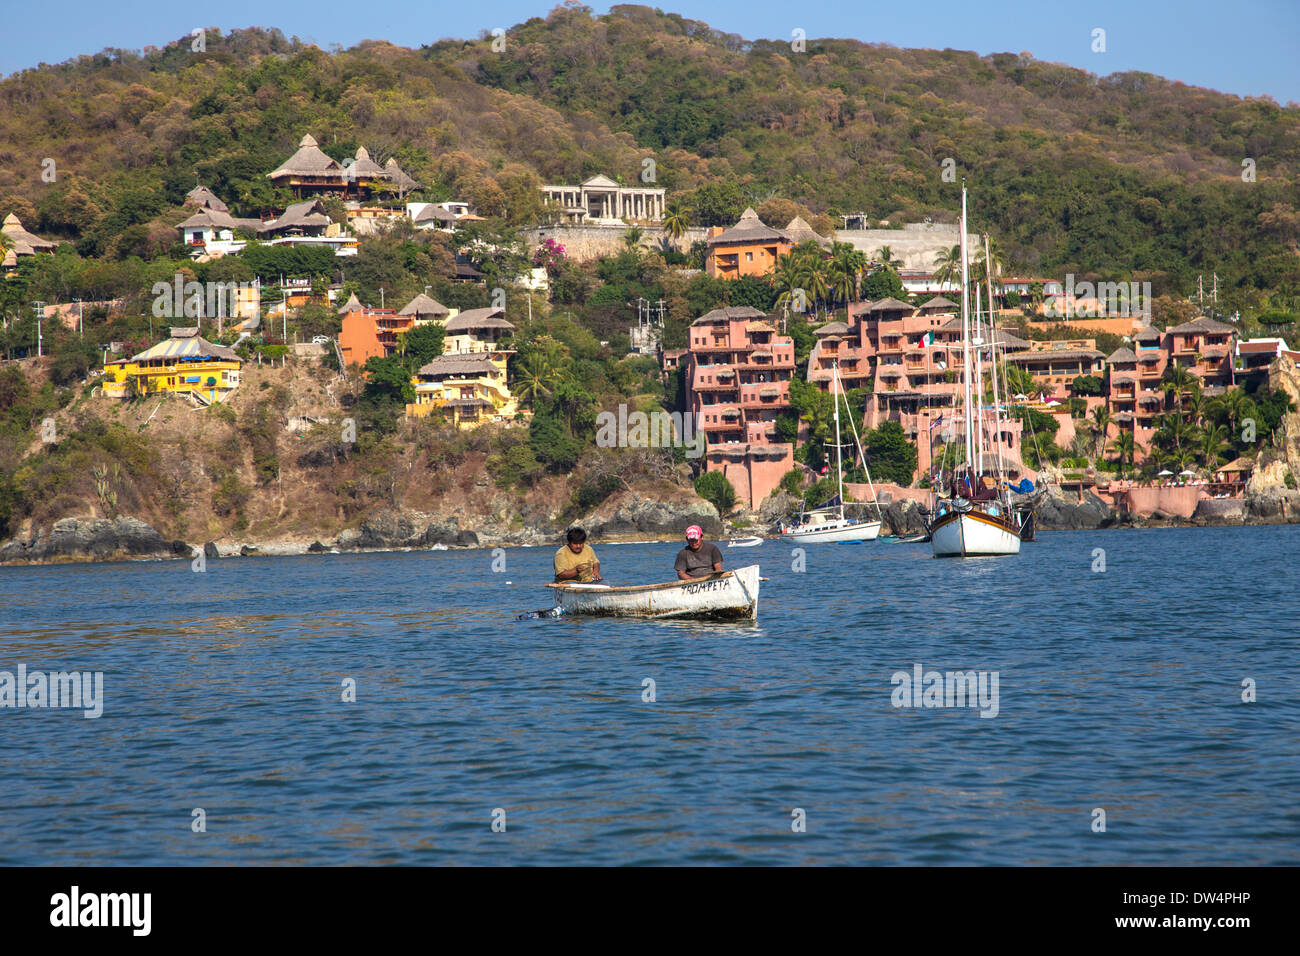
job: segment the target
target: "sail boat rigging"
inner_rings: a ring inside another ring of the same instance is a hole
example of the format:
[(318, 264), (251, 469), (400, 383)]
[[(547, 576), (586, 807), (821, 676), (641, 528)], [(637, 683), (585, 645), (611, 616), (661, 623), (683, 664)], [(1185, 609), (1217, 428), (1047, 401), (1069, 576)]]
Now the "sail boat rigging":
[[(782, 527), (782, 535), (790, 540), (802, 543), (825, 543), (867, 541), (877, 539), (883, 522), (879, 519), (879, 503), (876, 504), (877, 520), (863, 520), (846, 517), (844, 513), (842, 453), (839, 404), (842, 391), (838, 371), (838, 362), (832, 365), (832, 389), (836, 443), (837, 496), (825, 506), (808, 512), (801, 512), (799, 522), (792, 527)], [(850, 410), (849, 420), (860, 455), (862, 452)], [(865, 454), (861, 455), (870, 485), (870, 474), (867, 468)], [(845, 397), (846, 410), (849, 405)]]
[[(996, 457), (997, 470), (991, 478), (984, 475), (986, 428), (982, 390), (982, 363), (983, 331), (977, 314), (973, 337), (970, 314), (968, 268), (966, 191), (963, 184), (960, 246), (961, 252), (963, 355), (963, 407), (965, 450), (965, 474), (954, 479), (947, 495), (938, 501), (930, 529), (933, 552), (936, 557), (994, 556), (1016, 554), (1020, 552), (1023, 515), (1012, 507), (1006, 483), (1001, 478), (1001, 450)], [(1002, 410), (997, 400), (996, 355), (994, 351), (992, 372), (994, 391), (992, 435), (1001, 435)], [(996, 342), (992, 320), (992, 292), (990, 283), (990, 341)], [(973, 373), (978, 374), (976, 393), (972, 394)], [(978, 350), (972, 363), (971, 347), (973, 343)], [(993, 465), (996, 459), (990, 448), (989, 461)], [(990, 267), (986, 250), (986, 272)]]

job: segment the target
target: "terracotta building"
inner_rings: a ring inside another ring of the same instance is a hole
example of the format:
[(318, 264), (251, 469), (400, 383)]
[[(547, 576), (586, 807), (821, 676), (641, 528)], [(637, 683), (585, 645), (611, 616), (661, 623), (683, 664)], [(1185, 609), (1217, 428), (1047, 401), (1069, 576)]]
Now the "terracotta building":
[(711, 227), (707, 238), (706, 273), (715, 278), (739, 278), (745, 276), (763, 276), (772, 272), (779, 257), (788, 253), (795, 244), (785, 233), (769, 227), (762, 222), (752, 208), (747, 208), (735, 225), (729, 228)]
[(725, 307), (710, 312), (691, 323), (685, 363), (688, 407), (707, 439), (706, 470), (723, 472), (736, 489), (738, 501), (751, 508), (759, 507), (793, 465), (793, 445), (776, 441), (776, 418), (790, 407), (789, 383), (794, 371), (794, 345), (791, 337), (779, 335), (762, 311), (749, 307)]
[[(875, 302), (857, 303), (849, 307), (849, 322), (831, 322), (817, 330), (818, 341), (809, 357), (808, 380), (826, 391), (831, 387), (832, 366), (837, 363), (845, 390), (871, 387), (863, 422), (865, 428), (878, 428), (884, 421), (896, 421), (918, 449), (918, 473), (930, 473), (932, 460), (946, 439), (962, 433), (965, 424), (959, 413), (963, 385), (962, 324), (955, 304), (945, 298), (935, 298), (918, 308), (896, 299), (889, 298)], [(995, 442), (1013, 468), (1020, 468), (1020, 422), (1004, 423), (1000, 430), (993, 428), (991, 409), (987, 414), (990, 443)], [(999, 356), (1028, 347), (1028, 343), (1000, 329), (985, 337), (997, 342)], [(984, 355), (986, 374), (992, 355), (986, 348)]]

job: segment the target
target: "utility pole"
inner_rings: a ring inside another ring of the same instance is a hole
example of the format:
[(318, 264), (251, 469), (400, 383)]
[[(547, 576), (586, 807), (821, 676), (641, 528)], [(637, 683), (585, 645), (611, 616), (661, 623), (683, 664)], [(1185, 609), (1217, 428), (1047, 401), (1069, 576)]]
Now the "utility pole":
[(35, 303), (35, 307), (37, 322), (37, 332), (38, 358), (42, 357), (43, 353), (42, 324), (44, 302), (40, 301)]
[(84, 338), (84, 303), (82, 299), (78, 297), (79, 313), (79, 337)]

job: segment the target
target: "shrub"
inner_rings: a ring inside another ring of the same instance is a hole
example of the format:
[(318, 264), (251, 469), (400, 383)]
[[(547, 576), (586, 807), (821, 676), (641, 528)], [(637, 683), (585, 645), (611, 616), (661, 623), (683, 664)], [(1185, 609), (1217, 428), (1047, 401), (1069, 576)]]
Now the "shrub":
[(734, 487), (721, 471), (707, 471), (696, 479), (694, 486), (697, 494), (714, 505), (720, 515), (725, 515), (736, 505), (736, 493)]

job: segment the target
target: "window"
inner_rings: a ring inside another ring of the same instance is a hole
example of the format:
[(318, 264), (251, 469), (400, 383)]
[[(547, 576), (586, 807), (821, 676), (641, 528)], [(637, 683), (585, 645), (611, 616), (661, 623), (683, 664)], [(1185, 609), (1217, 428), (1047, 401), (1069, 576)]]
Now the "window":
[(746, 252), (746, 261), (751, 262), (753, 261), (753, 252)]

